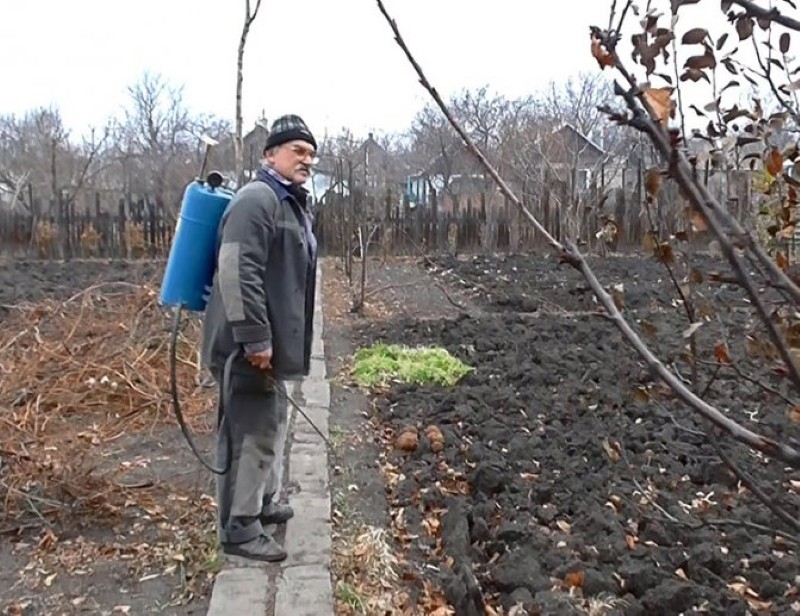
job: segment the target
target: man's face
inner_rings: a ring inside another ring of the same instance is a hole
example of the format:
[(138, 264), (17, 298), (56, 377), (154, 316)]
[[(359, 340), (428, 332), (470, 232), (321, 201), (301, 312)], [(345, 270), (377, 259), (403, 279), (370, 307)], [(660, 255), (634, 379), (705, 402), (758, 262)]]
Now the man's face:
[(302, 140), (294, 140), (278, 146), (267, 153), (267, 161), (277, 172), (295, 184), (302, 185), (310, 176), (311, 168), (316, 160), (316, 153), (312, 145)]

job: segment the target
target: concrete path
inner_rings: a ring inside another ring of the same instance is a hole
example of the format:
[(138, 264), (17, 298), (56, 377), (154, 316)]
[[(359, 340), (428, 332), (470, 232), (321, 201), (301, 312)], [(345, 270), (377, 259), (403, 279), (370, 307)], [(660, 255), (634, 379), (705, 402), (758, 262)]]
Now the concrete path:
[[(296, 515), (286, 526), (285, 547), (288, 553), (287, 561), (276, 565), (264, 565), (241, 559), (228, 558), (222, 571), (217, 575), (208, 611), (208, 616), (333, 616), (333, 596), (330, 569), (331, 535), (331, 506), (327, 446), (305, 419), (290, 405), (291, 420), (286, 456), (288, 482), (283, 490), (289, 494), (288, 500)], [(318, 269), (311, 370), (310, 375), (300, 383), (287, 383), (287, 391), (325, 435), (329, 436), (330, 387), (326, 379), (325, 356), (323, 340), (322, 285), (321, 270)]]

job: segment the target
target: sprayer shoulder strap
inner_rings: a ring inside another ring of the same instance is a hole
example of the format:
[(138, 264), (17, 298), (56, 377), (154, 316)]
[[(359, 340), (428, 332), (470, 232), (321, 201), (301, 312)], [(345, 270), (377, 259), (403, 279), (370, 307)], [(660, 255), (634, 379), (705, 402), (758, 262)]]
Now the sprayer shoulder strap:
[(237, 207), (239, 199), (246, 198), (249, 201), (257, 201), (263, 204), (264, 209), (270, 222), (274, 227), (278, 223), (280, 212), (280, 200), (275, 190), (265, 182), (258, 181), (254, 181), (241, 187), (237, 193), (238, 198), (233, 201), (230, 207)]
[[(281, 200), (274, 188), (267, 183), (262, 181), (258, 181), (256, 182), (266, 189), (265, 209), (272, 224), (273, 230), (277, 230), (280, 225), (281, 207)], [(275, 243), (272, 241), (268, 251), (268, 256), (271, 257), (274, 251)]]
[[(252, 202), (257, 200), (262, 203), (267, 216), (273, 228), (277, 227), (278, 219), (280, 212), (280, 200), (277, 194), (273, 188), (264, 182), (251, 182), (241, 187), (228, 205), (223, 215), (218, 228), (215, 248), (217, 256), (222, 245), (224, 231), (223, 230), (232, 209), (240, 206), (242, 198)], [(261, 195), (259, 195), (259, 190), (258, 185), (264, 186)]]
[(273, 224), (277, 224), (279, 218), (281, 202), (280, 198), (274, 188), (267, 183), (259, 180), (257, 180), (252, 183), (261, 187), (265, 190), (267, 198), (265, 202), (265, 208)]

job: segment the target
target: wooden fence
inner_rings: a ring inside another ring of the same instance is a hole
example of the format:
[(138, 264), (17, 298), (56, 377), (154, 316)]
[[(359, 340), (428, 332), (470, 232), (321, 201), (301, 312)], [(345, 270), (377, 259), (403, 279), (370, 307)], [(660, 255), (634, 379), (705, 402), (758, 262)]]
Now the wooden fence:
[[(428, 203), (415, 206), (389, 190), (368, 201), (362, 197), (331, 195), (314, 208), (318, 240), (322, 255), (343, 256), (348, 250), (355, 254), (361, 241), (368, 240), (371, 255), (415, 255), (447, 251), (453, 254), (489, 252), (522, 252), (543, 249), (546, 243), (516, 206), (507, 202), (497, 190), (437, 202), (435, 194)], [(89, 258), (166, 258), (175, 228), (175, 215), (158, 207), (152, 199), (95, 195), (93, 206), (76, 210), (74, 202), (49, 204), (45, 214), (0, 209), (0, 254), (15, 257), (54, 259)], [(673, 182), (665, 181), (656, 205), (645, 205), (641, 170), (632, 170), (617, 187), (593, 186), (577, 195), (570, 193), (565, 183), (553, 181), (530, 192), (521, 186), (517, 192), (524, 204), (555, 238), (576, 240), (585, 250), (603, 253), (609, 250), (625, 252), (638, 251), (654, 223), (663, 238), (686, 228), (685, 204)], [(744, 222), (752, 218), (754, 206), (751, 184), (746, 174), (713, 177), (708, 188)]]
[(136, 200), (121, 198), (111, 207), (107, 204), (102, 204), (100, 196), (96, 194), (94, 211), (76, 211), (72, 203), (60, 203), (55, 207), (50, 207), (47, 214), (37, 215), (20, 210), (0, 211), (0, 252), (3, 256), (49, 259), (102, 258), (157, 258), (167, 256), (175, 228), (175, 217), (156, 207), (153, 201), (143, 198)]
[[(327, 199), (317, 212), (317, 234), (323, 254), (341, 256), (348, 250), (358, 252), (362, 242), (368, 238), (370, 254), (407, 255), (447, 251), (453, 254), (489, 252), (524, 252), (546, 248), (546, 240), (512, 202), (508, 202), (497, 190), (491, 192), (466, 195), (443, 208), (439, 208), (435, 195), (427, 205), (413, 207), (407, 199), (398, 204), (396, 197), (387, 192), (365, 206), (363, 197), (344, 197), (336, 195)], [(631, 182), (623, 176), (621, 185), (614, 187), (593, 186), (577, 195), (571, 194), (564, 182), (552, 182), (532, 194), (522, 190), (517, 193), (524, 205), (556, 240), (574, 240), (586, 250), (602, 253), (610, 251), (639, 252), (654, 226), (662, 238), (686, 230), (689, 224), (686, 209), (688, 204), (681, 198), (675, 182), (665, 180), (656, 203), (647, 206), (643, 191), (643, 177), (633, 172)], [(723, 181), (709, 184), (709, 188), (740, 220), (752, 222), (752, 196), (749, 182), (737, 175)], [(701, 234), (696, 240), (706, 245), (709, 238)]]

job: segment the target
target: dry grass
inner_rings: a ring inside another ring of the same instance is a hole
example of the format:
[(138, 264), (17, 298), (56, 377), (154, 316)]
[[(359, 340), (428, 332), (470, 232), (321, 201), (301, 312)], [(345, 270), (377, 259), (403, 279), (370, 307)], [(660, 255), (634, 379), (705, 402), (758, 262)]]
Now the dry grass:
[[(5, 521), (23, 519), (33, 513), (38, 517), (54, 515), (66, 507), (72, 514), (91, 512), (111, 513), (131, 496), (131, 489), (147, 487), (142, 485), (127, 486), (123, 477), (129, 469), (103, 464), (102, 449), (122, 437), (155, 430), (160, 424), (172, 421), (169, 407), (168, 332), (169, 324), (151, 288), (115, 283), (122, 292), (107, 293), (108, 285), (93, 287), (63, 302), (46, 301), (32, 306), (21, 306), (5, 320), (0, 338), (0, 446), (5, 463), (0, 482)], [(192, 323), (180, 343), (180, 383), (186, 416), (196, 418), (206, 415), (209, 400), (196, 392), (194, 382), (198, 369), (192, 357), (197, 325)]]
[[(172, 319), (158, 303), (156, 291), (150, 286), (111, 282), (87, 289), (66, 300), (11, 307), (0, 334), (0, 535), (17, 539), (20, 549), (29, 549), (31, 562), (44, 571), (78, 572), (101, 563), (104, 558), (129, 561), (131, 575), (164, 575), (179, 569), (190, 582), (183, 590), (184, 598), (204, 590), (191, 584), (201, 579), (197, 572), (214, 573), (217, 557), (213, 523), (215, 503), (199, 486), (179, 477), (187, 474), (186, 463), (155, 457), (162, 454), (149, 448), (182, 438), (172, 416), (169, 383), (169, 331)], [(196, 350), (200, 324), (188, 321), (179, 342), (179, 387), (183, 411), (194, 433), (209, 432), (213, 391), (199, 389)], [(118, 543), (94, 542), (75, 529), (76, 520), (80, 528), (125, 530)], [(175, 465), (175, 474), (167, 480), (154, 481), (152, 470), (165, 471)]]
[(398, 579), (395, 569), (397, 562), (393, 554), (386, 531), (366, 526), (336, 534), (336, 553), (333, 566), (336, 577), (336, 613), (342, 615), (379, 614), (394, 614), (396, 609), (403, 608), (397, 602), (398, 597), (397, 588)]

